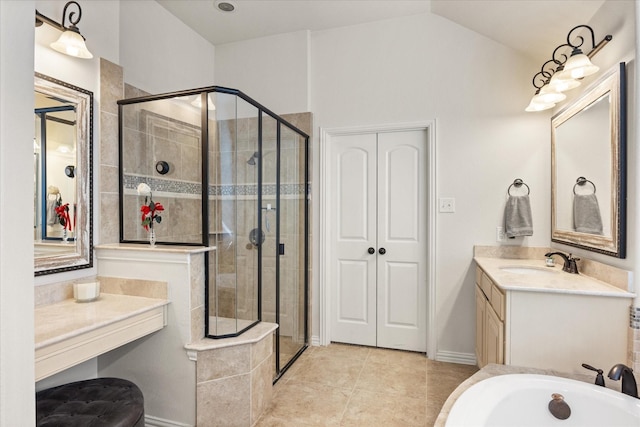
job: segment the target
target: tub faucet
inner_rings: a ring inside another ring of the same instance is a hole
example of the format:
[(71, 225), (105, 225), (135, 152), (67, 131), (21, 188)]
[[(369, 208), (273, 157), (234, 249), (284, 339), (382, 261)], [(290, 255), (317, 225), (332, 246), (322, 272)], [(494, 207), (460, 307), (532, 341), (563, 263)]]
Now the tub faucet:
[(623, 393), (639, 399), (636, 381), (632, 369), (627, 366), (623, 364), (615, 364), (608, 373), (608, 377), (613, 380), (620, 380), (622, 377), (622, 385), (621, 389), (622, 393)]
[(546, 254), (545, 253), (545, 257), (549, 257), (553, 255), (558, 255), (562, 257), (564, 261), (563, 270), (564, 271), (569, 273), (578, 274), (578, 269), (576, 261), (581, 260), (578, 258), (573, 258), (570, 253), (568, 256), (563, 253), (559, 252), (550, 252)]

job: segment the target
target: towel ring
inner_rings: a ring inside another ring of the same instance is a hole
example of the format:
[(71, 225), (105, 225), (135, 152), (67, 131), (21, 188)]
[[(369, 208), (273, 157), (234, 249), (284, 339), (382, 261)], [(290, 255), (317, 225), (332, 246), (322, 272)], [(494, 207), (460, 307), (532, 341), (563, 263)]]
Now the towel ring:
[(594, 183), (584, 177), (578, 177), (576, 181), (576, 183), (573, 188), (573, 192), (575, 196), (576, 194), (576, 186), (584, 186), (587, 182), (591, 184), (593, 187), (593, 194), (597, 193), (596, 192), (596, 187)]
[(519, 179), (515, 179), (513, 183), (508, 187), (507, 193), (510, 197), (511, 195), (510, 191), (513, 186), (515, 186), (516, 188), (520, 188), (523, 184), (527, 189), (527, 195), (531, 194), (530, 193), (530, 189), (529, 186), (520, 179), (518, 178)]

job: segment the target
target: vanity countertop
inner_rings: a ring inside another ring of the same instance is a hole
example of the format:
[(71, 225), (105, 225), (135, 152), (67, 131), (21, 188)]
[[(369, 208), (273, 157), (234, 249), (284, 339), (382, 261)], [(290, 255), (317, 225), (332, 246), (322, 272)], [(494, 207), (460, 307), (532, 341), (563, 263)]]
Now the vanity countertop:
[[(553, 267), (546, 267), (544, 260), (536, 259), (519, 259), (475, 257), (475, 261), (497, 286), (506, 291), (517, 291), (540, 292), (588, 295), (624, 298), (634, 298), (635, 294), (624, 290), (597, 279), (581, 274), (570, 274), (562, 271), (561, 262)], [(516, 267), (532, 268), (532, 273), (516, 273), (503, 270), (510, 267)]]
[(35, 380), (40, 380), (161, 329), (167, 324), (167, 300), (126, 295), (102, 293), (96, 302), (78, 303), (72, 298), (52, 304), (35, 307)]
[(35, 308), (35, 348), (38, 349), (89, 331), (123, 320), (168, 304), (167, 300), (124, 295), (102, 293), (96, 301), (85, 303), (78, 303), (73, 299), (68, 299), (54, 304), (44, 305)]

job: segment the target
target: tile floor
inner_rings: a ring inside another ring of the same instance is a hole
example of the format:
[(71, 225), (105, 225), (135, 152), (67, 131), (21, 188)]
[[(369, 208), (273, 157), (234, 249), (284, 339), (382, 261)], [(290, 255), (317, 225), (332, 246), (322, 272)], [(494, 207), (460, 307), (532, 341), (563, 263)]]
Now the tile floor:
[(462, 382), (477, 371), (477, 367), (428, 360), (424, 354), (339, 344), (332, 344), (326, 347), (309, 347), (275, 385), (272, 404), (258, 421), (256, 427), (287, 426), (432, 426), (449, 394)]

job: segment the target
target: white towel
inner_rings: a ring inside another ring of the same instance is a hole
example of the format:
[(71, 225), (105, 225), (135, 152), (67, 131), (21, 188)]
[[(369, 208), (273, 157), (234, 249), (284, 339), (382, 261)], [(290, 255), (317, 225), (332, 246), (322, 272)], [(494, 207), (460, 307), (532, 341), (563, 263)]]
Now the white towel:
[(59, 219), (57, 213), (55, 209), (57, 205), (57, 201), (56, 199), (50, 200), (52, 199), (48, 199), (47, 202), (46, 210), (47, 220), (47, 225), (54, 225), (58, 224)]
[(574, 195), (573, 206), (573, 214), (575, 231), (585, 233), (601, 235), (603, 234), (603, 226), (598, 201), (595, 192), (591, 194), (578, 194)]
[(508, 238), (523, 236), (532, 236), (533, 232), (532, 223), (532, 218), (529, 195), (519, 196), (514, 196), (510, 195), (506, 203), (504, 215), (505, 225), (505, 232)]

